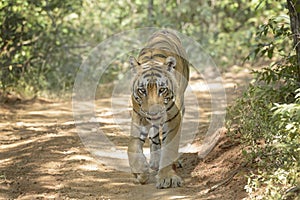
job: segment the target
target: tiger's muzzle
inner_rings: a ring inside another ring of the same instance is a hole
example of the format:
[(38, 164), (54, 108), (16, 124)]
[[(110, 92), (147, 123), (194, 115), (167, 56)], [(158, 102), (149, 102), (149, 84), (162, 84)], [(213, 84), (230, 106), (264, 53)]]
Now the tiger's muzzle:
[(165, 115), (166, 111), (164, 106), (157, 104), (153, 104), (155, 105), (151, 105), (147, 110), (141, 109), (144, 114), (148, 120), (154, 121), (159, 120)]

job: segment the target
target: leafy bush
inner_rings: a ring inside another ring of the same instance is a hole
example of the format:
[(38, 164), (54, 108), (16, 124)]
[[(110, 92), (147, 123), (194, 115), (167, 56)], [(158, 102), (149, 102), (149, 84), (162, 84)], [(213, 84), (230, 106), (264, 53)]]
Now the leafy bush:
[(16, 91), (20, 93), (29, 92), (29, 93), (38, 94), (40, 90), (47, 89), (52, 89), (63, 90), (73, 85), (68, 81), (74, 74), (74, 68), (78, 67), (81, 62), (81, 58), (78, 59), (78, 52), (71, 48), (77, 42), (75, 37), (77, 34), (74, 17), (79, 17), (82, 1), (70, 1), (66, 2), (58, 0), (49, 1), (47, 0), (38, 1), (26, 0), (12, 0), (10, 1), (0, 1), (0, 14), (1, 18), (0, 27), (1, 34), (0, 39), (0, 62), (1, 66), (0, 75), (0, 87), (2, 91)]
[(292, 45), (291, 36), (292, 34), (285, 19), (276, 17), (268, 21), (268, 23), (258, 27), (256, 44), (251, 56), (268, 58), (272, 60), (280, 60), (274, 62), (268, 67), (253, 72), (256, 79), (249, 87), (242, 97), (237, 100), (233, 106), (229, 108), (229, 113), (227, 121), (228, 128), (232, 130), (233, 125), (237, 125), (237, 130), (241, 136), (241, 141), (245, 146), (243, 153), (251, 168), (253, 169), (248, 177), (248, 183), (245, 188), (251, 198), (260, 199), (291, 199), (299, 197), (300, 191), (300, 88), (300, 84), (298, 74), (298, 65), (296, 57), (296, 53)]
[[(284, 99), (280, 94), (266, 95), (265, 90), (269, 90), (269, 88), (260, 87), (252, 85), (244, 96), (238, 100), (235, 106), (230, 109), (230, 118), (234, 120), (238, 125), (241, 136), (241, 140), (245, 147), (243, 153), (254, 170), (251, 173), (248, 178), (248, 184), (245, 189), (249, 192), (250, 196), (255, 197), (263, 196), (265, 198), (280, 199), (290, 194), (286, 192), (292, 188), (298, 188), (300, 184), (300, 97), (300, 89), (296, 90), (296, 100), (292, 103), (284, 103), (280, 104), (271, 102), (280, 101)], [(231, 127), (234, 121), (228, 120), (228, 122)], [(278, 89), (283, 93), (282, 88)]]

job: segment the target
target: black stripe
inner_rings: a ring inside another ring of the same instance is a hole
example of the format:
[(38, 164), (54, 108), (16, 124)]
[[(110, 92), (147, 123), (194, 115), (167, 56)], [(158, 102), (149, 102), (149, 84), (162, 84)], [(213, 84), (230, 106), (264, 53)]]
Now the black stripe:
[[(171, 97), (173, 98), (171, 98), (173, 102), (171, 106), (166, 109), (167, 113), (170, 109), (173, 109), (171, 108), (175, 105), (175, 101), (173, 101), (174, 96)], [(185, 111), (185, 107), (183, 105), (183, 103), (182, 103), (179, 110), (181, 110), (182, 107), (183, 109), (182, 108), (184, 114)]]
[(163, 136), (169, 133), (169, 131), (164, 131), (166, 132), (162, 132), (163, 139), (165, 137), (167, 136)]
[(153, 139), (159, 136), (159, 132), (153, 137), (150, 138)]
[(163, 143), (164, 142), (168, 135), (169, 131), (167, 131), (163, 133), (162, 135), (163, 137), (162, 138)]
[(161, 78), (161, 74), (155, 73), (152, 72), (151, 74), (147, 74), (143, 76), (143, 78), (154, 77), (156, 77)]
[(140, 138), (139, 139), (139, 140), (145, 143), (145, 140), (144, 140)]
[(159, 129), (159, 127), (155, 125), (153, 125), (151, 126), (157, 129)]
[[(163, 139), (162, 140), (164, 142), (164, 140), (167, 138), (168, 135), (170, 132), (174, 131), (177, 127), (176, 125), (174, 128), (163, 133)], [(166, 135), (165, 134), (166, 134)], [(165, 135), (165, 136), (164, 135)]]
[(171, 106), (166, 109), (166, 113), (167, 112), (172, 108), (173, 108), (174, 104), (175, 106), (175, 100), (174, 102), (172, 97), (171, 100), (172, 98), (172, 102)]
[(161, 74), (157, 73), (155, 73), (151, 72), (151, 73), (144, 75), (143, 78), (154, 77), (162, 78), (160, 77), (162, 77)]
[(144, 70), (141, 75), (143, 78), (144, 76), (144, 75), (150, 72), (150, 69), (146, 70)]
[(169, 82), (170, 88), (171, 93), (172, 92), (172, 96), (174, 96), (174, 92), (173, 91), (174, 91), (174, 87), (173, 80), (170, 78), (168, 78), (168, 80), (170, 83)]
[(167, 123), (171, 121), (177, 117), (179, 115), (180, 111), (179, 109), (178, 112), (175, 114), (176, 115), (166, 121), (163, 123)]
[(170, 53), (170, 48), (168, 47), (161, 47), (160, 49), (163, 51), (169, 51)]
[(132, 92), (134, 95), (134, 90), (136, 83), (138, 80), (139, 79), (134, 79), (132, 85), (133, 86), (132, 88)]
[(140, 116), (141, 116), (140, 113), (133, 108), (133, 111)]
[(148, 45), (148, 47), (154, 49), (158, 49), (156, 48), (155, 47), (160, 44), (167, 43), (167, 44), (169, 43), (165, 40), (161, 40), (157, 41)]
[(174, 49), (175, 48), (171, 48), (173, 49), (173, 53), (176, 53), (177, 56), (181, 57), (179, 46), (176, 44), (172, 46), (176, 48)]
[(177, 128), (177, 127), (176, 125), (173, 129), (169, 130), (166, 131), (162, 133), (163, 137), (166, 133), (167, 135), (170, 131), (171, 132)]
[(162, 77), (161, 74), (157, 73), (154, 73), (153, 75), (160, 78)]
[(152, 58), (148, 56), (144, 56), (140, 59), (145, 60), (150, 60)]
[(167, 58), (167, 56), (163, 54), (161, 54), (157, 53), (159, 54), (154, 54), (153, 57)]
[(167, 134), (164, 138), (163, 136), (162, 142), (164, 142), (168, 135)]
[(163, 72), (159, 67), (159, 66), (156, 68), (155, 68), (150, 69), (158, 72), (161, 73)]
[(145, 137), (149, 136), (147, 135), (149, 134), (141, 131), (140, 134)]
[(147, 74), (143, 76), (143, 78), (147, 78), (152, 76), (152, 74)]
[(145, 54), (149, 51), (149, 48), (145, 48), (147, 47), (143, 48), (140, 52), (139, 57)]
[(149, 70), (151, 66), (143, 66), (142, 68), (145, 72), (145, 70)]
[(157, 68), (150, 68), (146, 70), (144, 70), (141, 74), (142, 78), (143, 77), (145, 76), (142, 76), (148, 73), (153, 74), (155, 73), (152, 71), (156, 71), (160, 74), (158, 75), (161, 75), (163, 71), (159, 68), (155, 67)]
[[(154, 49), (158, 49), (164, 46), (164, 45), (170, 48), (171, 51), (172, 47), (173, 41), (169, 41), (168, 39), (163, 39), (158, 41), (157, 41), (149, 45), (149, 47)], [(159, 46), (160, 45), (162, 46)]]
[[(140, 130), (140, 135), (146, 137), (148, 137), (148, 133), (146, 132), (144, 132)], [(140, 129), (140, 126), (133, 123), (131, 124), (136, 127), (138, 129)]]
[(156, 145), (161, 145), (160, 141), (158, 142), (156, 142), (151, 139), (152, 143)]
[(149, 69), (151, 68), (144, 70), (141, 74), (141, 76), (144, 77), (144, 75), (151, 72), (152, 74), (152, 71), (156, 71), (161, 74), (164, 72), (160, 69), (160, 66), (158, 66), (154, 68)]

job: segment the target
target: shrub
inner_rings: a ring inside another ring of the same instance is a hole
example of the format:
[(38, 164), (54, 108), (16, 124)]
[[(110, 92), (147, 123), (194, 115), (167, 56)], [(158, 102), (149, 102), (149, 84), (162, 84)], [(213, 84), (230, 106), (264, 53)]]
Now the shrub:
[(251, 170), (248, 176), (248, 183), (245, 188), (251, 198), (258, 199), (291, 199), (299, 197), (300, 187), (300, 88), (299, 78), (297, 72), (299, 67), (297, 62), (295, 49), (290, 45), (291, 48), (287, 48), (286, 44), (292, 44), (291, 37), (292, 34), (287, 23), (283, 21), (270, 19), (268, 23), (258, 28), (257, 35), (257, 43), (253, 51), (253, 57), (260, 57), (277, 61), (265, 68), (253, 72), (255, 79), (241, 97), (229, 109), (227, 120), (227, 127), (232, 131), (233, 126), (237, 127), (233, 133), (237, 131), (241, 134), (241, 142), (244, 146), (243, 153), (250, 166)]

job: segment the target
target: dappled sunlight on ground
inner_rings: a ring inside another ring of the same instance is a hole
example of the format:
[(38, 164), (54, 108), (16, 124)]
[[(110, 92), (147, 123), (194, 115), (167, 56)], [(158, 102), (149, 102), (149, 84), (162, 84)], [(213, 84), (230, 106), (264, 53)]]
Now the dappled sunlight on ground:
[[(240, 164), (240, 147), (226, 137), (226, 131), (220, 131), (218, 138), (210, 143), (217, 146), (209, 154), (201, 159), (191, 149), (184, 151), (180, 158), (183, 168), (176, 169), (185, 181), (183, 188), (160, 190), (155, 189), (155, 172), (151, 172), (151, 177), (149, 183), (145, 185), (136, 184), (132, 175), (124, 170), (117, 170), (108, 162), (118, 162), (117, 158), (122, 159), (128, 165), (126, 155), (130, 118), (126, 117), (118, 121), (122, 126), (118, 125), (113, 117), (116, 113), (122, 116), (128, 116), (129, 109), (114, 111), (110, 110), (111, 102), (108, 98), (96, 100), (97, 108), (96, 118), (92, 119), (91, 123), (98, 123), (101, 129), (118, 149), (115, 154), (111, 154), (106, 164), (104, 153), (99, 146), (98, 156), (91, 154), (83, 144), (79, 136), (73, 118), (71, 101), (57, 102), (38, 100), (30, 101), (25, 103), (7, 104), (0, 105), (0, 199), (36, 199), (40, 198), (52, 199), (137, 199), (182, 199), (186, 200), (193, 199), (241, 199), (246, 196), (243, 189), (244, 179), (242, 173), (234, 178), (232, 182), (211, 192), (207, 191), (210, 187), (221, 181)], [(196, 132), (195, 138), (192, 142), (193, 147), (197, 149), (203, 142), (204, 136), (208, 129), (208, 123), (211, 117), (211, 105), (210, 96), (204, 88), (194, 92), (198, 98), (200, 107), (191, 107), (201, 114), (198, 119), (194, 119), (193, 115), (187, 115), (188, 121), (200, 122)], [(229, 99), (235, 99), (239, 86), (243, 81), (234, 78), (235, 74), (224, 74), (229, 80), (225, 85)], [(201, 79), (196, 79), (191, 82), (197, 88), (196, 80), (201, 82)]]

